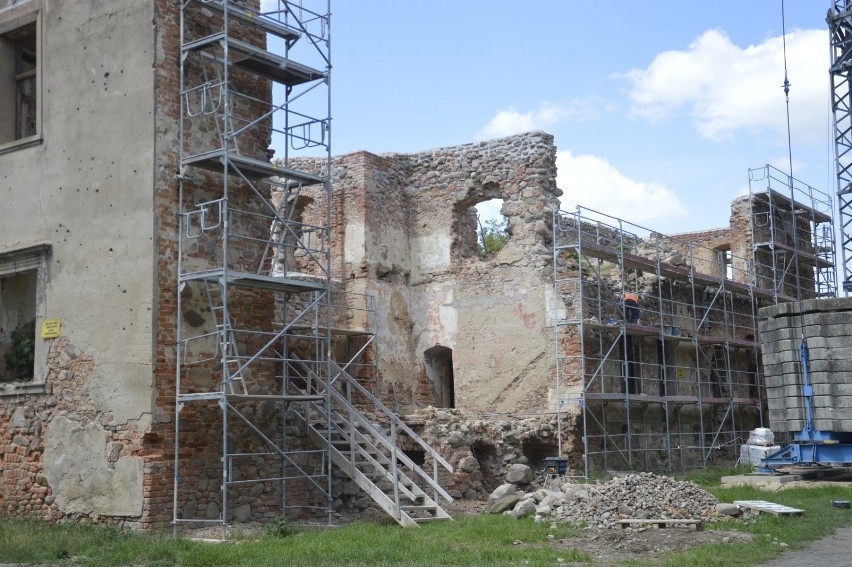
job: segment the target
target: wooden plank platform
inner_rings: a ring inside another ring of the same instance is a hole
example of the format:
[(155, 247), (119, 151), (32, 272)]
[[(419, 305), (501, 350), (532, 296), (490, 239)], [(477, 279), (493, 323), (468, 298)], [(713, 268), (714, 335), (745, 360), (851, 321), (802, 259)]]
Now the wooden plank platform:
[(751, 509), (763, 513), (768, 513), (777, 516), (800, 516), (804, 514), (804, 510), (794, 508), (761, 500), (742, 500), (732, 502), (738, 506)]
[(694, 519), (677, 519), (669, 518), (667, 519), (625, 519), (617, 520), (617, 525), (622, 529), (629, 527), (641, 527), (646, 525), (655, 527), (659, 529), (670, 527), (680, 527), (684, 526), (694, 530), (699, 531), (703, 529), (702, 521)]

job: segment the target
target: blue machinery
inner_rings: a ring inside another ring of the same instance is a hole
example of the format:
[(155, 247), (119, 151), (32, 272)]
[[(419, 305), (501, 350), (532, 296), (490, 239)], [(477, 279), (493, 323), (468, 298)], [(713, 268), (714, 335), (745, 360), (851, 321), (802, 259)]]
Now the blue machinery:
[(759, 470), (760, 473), (774, 473), (776, 468), (783, 466), (795, 465), (800, 466), (813, 466), (847, 464), (852, 463), (852, 433), (823, 432), (816, 429), (813, 422), (812, 404), (813, 388), (810, 382), (809, 369), (809, 354), (807, 342), (803, 339), (800, 348), (800, 359), (802, 367), (803, 381), (803, 396), (805, 401), (806, 417), (806, 427), (800, 432), (794, 433), (794, 442), (775, 453), (768, 456), (764, 461), (764, 467)]

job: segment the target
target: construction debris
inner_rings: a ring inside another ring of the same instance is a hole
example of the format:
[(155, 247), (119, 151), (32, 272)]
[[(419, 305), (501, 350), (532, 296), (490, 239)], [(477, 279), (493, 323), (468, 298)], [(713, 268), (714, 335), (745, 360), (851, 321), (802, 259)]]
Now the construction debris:
[[(591, 528), (617, 528), (625, 520), (643, 520), (653, 524), (668, 523), (677, 520), (696, 520), (703, 523), (720, 521), (731, 516), (716, 508), (721, 505), (716, 498), (691, 482), (678, 481), (671, 478), (650, 473), (635, 473), (613, 479), (605, 483), (585, 484), (566, 482), (559, 491), (542, 489), (525, 493), (508, 483), (498, 488), (493, 495), (494, 500), (508, 501), (507, 496), (515, 494), (520, 496), (509, 514), (521, 518), (535, 513), (537, 521), (550, 517), (562, 522), (585, 525)], [(492, 511), (496, 513), (502, 507), (493, 507)]]
[(745, 500), (741, 501), (735, 501), (734, 504), (742, 507), (751, 509), (761, 513), (768, 513), (777, 516), (799, 516), (804, 514), (804, 510), (794, 508), (783, 505), (761, 500)]

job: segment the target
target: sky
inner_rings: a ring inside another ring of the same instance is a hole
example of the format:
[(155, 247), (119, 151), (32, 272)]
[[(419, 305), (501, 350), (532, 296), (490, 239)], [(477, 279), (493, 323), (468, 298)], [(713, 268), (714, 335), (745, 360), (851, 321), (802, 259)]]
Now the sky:
[[(415, 152), (504, 136), (528, 130), (544, 130), (555, 136), (562, 209), (573, 210), (578, 204), (621, 217), (665, 234), (727, 226), (731, 200), (748, 192), (748, 169), (770, 164), (789, 172), (785, 105), (781, 0), (717, 0), (710, 2), (639, 0), (612, 3), (586, 0), (429, 0), (332, 0), (332, 150), (335, 155), (362, 149), (376, 153)], [(793, 175), (824, 192), (834, 193), (829, 95), (829, 44), (826, 20), (829, 0), (785, 0)]]

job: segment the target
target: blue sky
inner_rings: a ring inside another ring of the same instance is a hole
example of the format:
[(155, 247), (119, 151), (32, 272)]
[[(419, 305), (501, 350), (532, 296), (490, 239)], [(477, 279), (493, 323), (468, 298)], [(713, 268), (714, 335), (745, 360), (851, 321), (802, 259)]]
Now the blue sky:
[[(786, 119), (784, 113), (781, 0), (721, 0), (701, 2), (635, 0), (630, 2), (462, 0), (335, 0), (332, 4), (333, 153), (339, 154), (362, 149), (374, 152), (414, 152), (537, 129), (553, 133), (559, 151), (558, 166), (563, 209), (580, 204), (603, 210), (667, 233), (727, 225), (730, 201), (748, 189), (748, 168), (769, 163), (787, 171)], [(794, 175), (816, 187), (833, 193), (829, 112), (829, 52), (826, 16), (829, 0), (787, 0), (785, 5), (792, 128)]]

